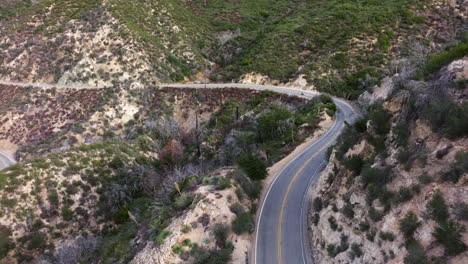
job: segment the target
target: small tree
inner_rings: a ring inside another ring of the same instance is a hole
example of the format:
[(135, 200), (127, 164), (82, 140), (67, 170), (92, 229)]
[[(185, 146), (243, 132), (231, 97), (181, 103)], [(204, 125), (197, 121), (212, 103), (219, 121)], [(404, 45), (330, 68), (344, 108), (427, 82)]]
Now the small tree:
[(436, 220), (438, 222), (442, 222), (449, 218), (449, 214), (448, 209), (442, 194), (440, 191), (438, 191), (429, 202), (426, 207), (428, 212), (432, 219)]
[(433, 234), (437, 242), (441, 243), (445, 248), (446, 254), (451, 256), (459, 254), (466, 250), (467, 246), (463, 243), (462, 233), (466, 231), (464, 226), (453, 220), (450, 220), (440, 223), (433, 233)]
[(320, 197), (316, 197), (313, 201), (313, 207), (315, 212), (320, 212), (322, 210), (323, 206), (322, 201)]
[(250, 233), (254, 231), (255, 226), (253, 217), (250, 213), (246, 212), (240, 214), (233, 220), (232, 224), (232, 228), (233, 232), (239, 235), (246, 232)]
[(404, 259), (404, 264), (429, 264), (431, 263), (426, 256), (423, 247), (417, 242), (418, 241), (412, 240), (408, 242), (406, 247), (407, 247), (408, 254)]
[(267, 175), (266, 165), (265, 164), (262, 160), (255, 156), (250, 153), (242, 153), (239, 158), (238, 160), (238, 164), (243, 171), (253, 180), (260, 180), (264, 179)]
[(412, 212), (409, 212), (404, 218), (400, 220), (400, 230), (404, 235), (406, 238), (410, 238), (421, 224), (418, 220), (417, 216)]
[(391, 114), (386, 111), (382, 106), (383, 105), (377, 104), (379, 105), (373, 105), (371, 108), (370, 115), (370, 119), (372, 123), (372, 126), (377, 134), (381, 135), (385, 135), (389, 132), (390, 128), (390, 126)]
[(213, 233), (215, 237), (215, 238), (220, 244), (224, 245), (228, 235), (229, 231), (229, 229), (227, 225), (217, 223), (213, 228)]

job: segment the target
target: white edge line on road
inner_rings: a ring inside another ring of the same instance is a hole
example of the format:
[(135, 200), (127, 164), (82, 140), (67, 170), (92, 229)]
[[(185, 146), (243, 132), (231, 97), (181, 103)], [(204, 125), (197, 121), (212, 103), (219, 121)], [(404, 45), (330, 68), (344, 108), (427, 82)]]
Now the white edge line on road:
[(275, 175), (275, 177), (269, 186), (264, 198), (263, 197), (263, 202), (261, 206), (256, 225), (255, 247), (254, 248), (254, 264), (258, 263), (257, 262), (257, 250), (258, 236), (260, 225), (259, 225), (261, 221), (262, 217), (262, 213), (264, 208), (265, 202), (266, 201), (271, 190), (276, 181), (279, 177), (278, 176), (282, 174), (284, 170), (290, 166), (290, 164), (300, 157), (306, 152), (323, 140), (333, 129), (337, 123), (337, 119), (335, 118), (334, 122), (332, 127), (329, 128), (325, 134), (320, 137), (320, 139), (315, 142), (300, 153), (289, 162), (283, 168), (279, 173)]
[[(317, 172), (322, 171), (324, 167), (324, 164), (328, 163), (326, 161), (322, 161), (318, 167), (316, 169), (312, 175), (308, 183), (303, 199), (301, 207), (301, 223), (304, 219), (304, 210), (306, 206), (307, 198), (306, 198), (309, 192), (311, 185), (312, 182), (316, 176)], [(304, 237), (304, 223), (302, 223), (301, 226), (301, 241), (302, 239), (301, 247), (303, 263), (306, 264), (307, 262), (305, 257), (305, 253), (304, 242), (305, 244)]]

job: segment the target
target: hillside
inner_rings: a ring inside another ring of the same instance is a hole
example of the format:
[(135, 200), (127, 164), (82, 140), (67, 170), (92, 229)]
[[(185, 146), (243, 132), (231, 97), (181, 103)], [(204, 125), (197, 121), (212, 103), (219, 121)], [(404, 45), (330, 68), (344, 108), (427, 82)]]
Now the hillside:
[[(73, 263), (80, 260), (91, 263), (127, 263), (136, 256), (135, 263), (149, 263), (141, 260), (158, 257), (177, 262), (188, 260), (198, 263), (217, 263), (215, 256), (222, 253), (224, 259), (242, 259), (253, 229), (255, 206), (261, 188), (259, 183), (266, 175), (266, 167), (283, 157), (319, 128), (320, 120), (328, 115), (334, 116), (335, 107), (328, 97), (321, 97), (310, 101), (269, 92), (233, 89), (215, 89), (203, 90), (170, 88), (150, 89), (69, 89), (63, 90), (22, 88), (3, 86), (1, 92), (10, 99), (2, 103), (1, 140), (10, 142), (18, 148), (17, 156), (23, 161), (0, 172), (0, 233), (0, 257), (6, 263)], [(213, 245), (218, 245), (219, 251), (211, 252)], [(170, 224), (177, 219), (184, 224)], [(173, 248), (168, 253), (164, 248)]]
[[(36, 264), (69, 263), (124, 264), (182, 263), (199, 264), (251, 263), (252, 251), (260, 243), (273, 258), (292, 255), (281, 251), (283, 247), (299, 248), (283, 241), (301, 241), (302, 233), (308, 234), (315, 263), (468, 264), (468, 6), (466, 0), (161, 0), (0, 0), (0, 264)], [(267, 91), (260, 87), (198, 89), (170, 87), (170, 83), (208, 83), (270, 84), (283, 93)], [(308, 207), (304, 197), (309, 198), (311, 205), (304, 230), (282, 233), (291, 220), (302, 220), (289, 210), (299, 208), (303, 217)], [(262, 229), (271, 235), (263, 239), (281, 246), (274, 252), (253, 234)], [(276, 226), (255, 223), (269, 207), (274, 208), (264, 219), (271, 219)], [(310, 194), (293, 185), (307, 186), (316, 179)], [(269, 192), (275, 200), (265, 207)]]
[(3, 22), (0, 27), (0, 46), (4, 52), (0, 53), (0, 79), (7, 81), (54, 83), (79, 87), (109, 87), (116, 83), (135, 82), (147, 84), (163, 80), (178, 80), (193, 73), (207, 63), (198, 46), (204, 31), (203, 23), (190, 13), (179, 7), (176, 1), (137, 1), (130, 4), (126, 1), (97, 1), (43, 0), (21, 11), (20, 15)]
[[(367, 109), (367, 114), (353, 125), (349, 126), (331, 153), (330, 162), (314, 189), (310, 223), (316, 258), (323, 263), (466, 263), (468, 256), (467, 246), (468, 208), (468, 144), (467, 140), (468, 124), (466, 117), (468, 113), (467, 88), (466, 84), (468, 70), (467, 43), (453, 47), (445, 52), (433, 55), (424, 68), (424, 80), (415, 80), (414, 76), (421, 76), (421, 72), (405, 77), (399, 76), (391, 79), (391, 84), (379, 88), (368, 98), (375, 99)], [(385, 97), (378, 89), (389, 89)], [(452, 61), (459, 50), (465, 50), (457, 55), (460, 59)]]
[(390, 72), (394, 71), (400, 57), (416, 52), (420, 61), (430, 53), (450, 45), (463, 33), (462, 26), (466, 18), (466, 8), (461, 1), (409, 1), (405, 0), (352, 2), (332, 1), (306, 1), (296, 0), (280, 1), (264, 0), (260, 1), (242, 0), (228, 1), (210, 0), (206, 1), (192, 0), (135, 1), (131, 2), (117, 0), (93, 1), (44, 0), (30, 6), (20, 1), (4, 0), (10, 6), (19, 8), (5, 8), (1, 10), (10, 10), (0, 29), (1, 47), (6, 51), (0, 54), (0, 79), (10, 81), (57, 83), (82, 87), (106, 87), (125, 82), (145, 84), (200, 78), (202, 71), (213, 81), (245, 80), (252, 73), (260, 74), (270, 82), (287, 82), (296, 78), (305, 78), (311, 88), (354, 99), (365, 90), (369, 89)]

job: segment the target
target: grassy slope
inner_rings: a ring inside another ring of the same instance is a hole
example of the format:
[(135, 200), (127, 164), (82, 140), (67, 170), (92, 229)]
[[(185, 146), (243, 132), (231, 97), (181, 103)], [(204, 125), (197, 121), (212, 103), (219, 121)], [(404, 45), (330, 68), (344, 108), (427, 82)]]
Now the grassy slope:
[[(221, 53), (242, 47), (241, 51), (235, 55), (231, 62), (221, 59), (222, 54), (218, 54), (220, 62), (227, 64), (223, 73), (226, 79), (237, 78), (240, 74), (252, 71), (264, 73), (275, 79), (286, 80), (296, 74), (300, 65), (306, 65), (298, 72), (303, 72), (321, 88), (326, 90), (325, 80), (340, 79), (348, 73), (364, 72), (375, 73), (373, 67), (378, 67), (385, 63), (385, 59), (393, 39), (400, 33), (411, 29), (411, 25), (424, 22), (423, 18), (415, 16), (410, 9), (425, 2), (421, 1), (396, 0), (384, 1), (367, 0), (363, 1), (347, 1), (339, 0), (323, 1), (319, 0), (309, 1), (294, 0), (284, 1), (264, 0), (260, 1), (240, 0), (227, 2), (214, 0), (203, 1), (195, 0), (189, 5), (197, 12), (208, 16), (216, 30), (221, 31), (241, 28), (241, 35), (227, 43)], [(347, 85), (342, 85), (341, 89), (352, 89), (353, 80)], [(320, 75), (326, 73), (326, 78)], [(363, 44), (369, 44), (366, 48)], [(352, 75), (348, 79), (353, 79)]]
[[(0, 35), (3, 39), (9, 36), (21, 40), (29, 36), (34, 35), (51, 39), (62, 38), (64, 33), (69, 31), (72, 25), (89, 22), (95, 31), (107, 23), (113, 24), (104, 16), (108, 14), (118, 19), (118, 23), (125, 26), (117, 31), (123, 39), (133, 41), (142, 46), (151, 59), (152, 75), (156, 75), (159, 79), (166, 80), (170, 79), (174, 81), (183, 79), (183, 76), (190, 76), (207, 65), (207, 61), (203, 52), (205, 46), (209, 46), (211, 39), (208, 25), (204, 20), (200, 19), (187, 9), (181, 7), (179, 2), (174, 0), (154, 1), (138, 1), (132, 2), (117, 0), (112, 0), (107, 2), (90, 0), (79, 1), (63, 0), (44, 0), (27, 8), (22, 9), (18, 16), (12, 17), (0, 26)], [(56, 81), (60, 76), (62, 70), (57, 70)], [(37, 26), (31, 26), (31, 22), (35, 22)], [(64, 54), (56, 54), (61, 58)], [(64, 69), (64, 65), (57, 67)], [(63, 60), (68, 60), (67, 56)]]
[(29, 0), (0, 0), (0, 20), (2, 20), (10, 18), (21, 12), (23, 10), (31, 5), (31, 1)]
[[(174, 81), (182, 80), (184, 76), (190, 76), (207, 64), (202, 49), (211, 41), (210, 34), (207, 23), (186, 9), (181, 7), (179, 2), (175, 0), (151, 1), (136, 1), (110, 0), (107, 6), (113, 16), (127, 26), (129, 34), (142, 43), (151, 56), (155, 64), (159, 63), (162, 68), (168, 68), (164, 64), (171, 65), (175, 68), (174, 72), (170, 73), (170, 78)], [(193, 53), (193, 60), (183, 54), (186, 51)]]
[[(237, 78), (244, 73), (256, 71), (284, 82), (302, 72), (318, 89), (349, 97), (356, 97), (364, 88), (358, 83), (367, 76), (380, 77), (382, 66), (386, 64), (398, 38), (405, 39), (409, 36), (415, 36), (426, 20), (412, 11), (420, 11), (432, 1), (417, 1), (401, 0), (379, 1), (374, 0), (354, 1), (332, 0), (328, 1), (318, 0), (309, 1), (299, 0), (236, 0), (230, 1), (208, 0), (196, 0), (190, 1), (172, 0), (152, 1), (146, 0), (129, 2), (120, 0), (109, 0), (104, 7), (127, 28), (121, 33), (124, 38), (137, 40), (151, 57), (152, 70), (160, 79), (179, 81), (208, 67), (208, 59), (222, 65), (221, 72), (215, 77), (221, 80), (231, 80)], [(45, 14), (48, 7), (54, 5), (54, 10), (47, 16), (45, 25), (38, 28), (34, 32), (51, 34), (60, 33), (66, 23), (72, 19), (84, 19), (86, 11), (102, 5), (101, 1), (44, 0), (25, 11), (15, 26), (7, 27), (18, 31), (37, 14)], [(219, 32), (240, 30), (240, 35), (220, 46), (213, 39)]]

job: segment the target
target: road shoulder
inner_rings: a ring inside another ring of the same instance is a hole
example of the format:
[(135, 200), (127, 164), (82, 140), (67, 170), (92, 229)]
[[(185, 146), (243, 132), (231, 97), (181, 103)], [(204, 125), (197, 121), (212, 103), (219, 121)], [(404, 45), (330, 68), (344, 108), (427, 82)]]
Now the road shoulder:
[[(321, 121), (318, 125), (317, 131), (316, 129), (313, 135), (308, 138), (302, 143), (295, 148), (292, 152), (285, 157), (268, 168), (268, 174), (267, 178), (263, 180), (262, 185), (262, 191), (258, 203), (259, 207), (263, 204), (266, 195), (270, 186), (279, 173), (295, 158), (308, 148), (323, 136), (333, 125), (335, 118), (324, 115), (327, 117)], [(249, 253), (250, 259), (254, 259), (255, 255), (254, 251), (256, 246), (255, 235), (256, 237), (257, 227), (255, 231), (252, 235), (255, 236), (252, 238), (254, 245), (251, 249)], [(260, 210), (257, 210), (256, 215), (256, 226), (258, 223)]]

